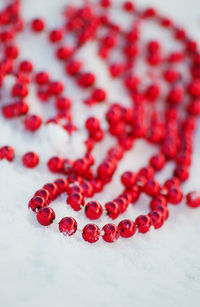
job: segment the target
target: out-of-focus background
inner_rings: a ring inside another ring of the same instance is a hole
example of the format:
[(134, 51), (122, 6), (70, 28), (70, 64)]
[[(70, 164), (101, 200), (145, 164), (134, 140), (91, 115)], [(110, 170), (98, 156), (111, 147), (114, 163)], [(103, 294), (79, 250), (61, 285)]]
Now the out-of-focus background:
[[(145, 235), (140, 234), (128, 240), (119, 239), (115, 244), (106, 244), (102, 240), (93, 245), (86, 244), (79, 235), (67, 239), (58, 232), (57, 225), (47, 228), (38, 225), (32, 212), (27, 210), (27, 203), (33, 193), (45, 183), (54, 180), (55, 176), (49, 173), (45, 166), (40, 166), (33, 170), (24, 169), (19, 159), (11, 163), (0, 161), (0, 307), (36, 307), (48, 306), (101, 307), (120, 306), (178, 307), (199, 306), (200, 294), (200, 210), (190, 210), (183, 204), (176, 207), (170, 207), (170, 218), (159, 231), (152, 230)], [(44, 127), (31, 137), (16, 120), (11, 124), (0, 116), (0, 145), (12, 145), (20, 155), (32, 149), (39, 153), (41, 160), (45, 162), (51, 156), (59, 154), (69, 157), (80, 157), (84, 151), (85, 132), (81, 129), (71, 138), (60, 128), (52, 124)], [(81, 96), (73, 86), (70, 80), (66, 79), (60, 65), (54, 61), (53, 52), (44, 36), (32, 38), (28, 30), (17, 39), (24, 58), (33, 58), (37, 69), (48, 69), (55, 78), (66, 80), (66, 94), (72, 97), (74, 119), (79, 128), (83, 127), (84, 119), (90, 114), (96, 114), (103, 119), (104, 109), (99, 107), (91, 111), (81, 104)], [(165, 15), (170, 16), (187, 29), (193, 38), (200, 40), (200, 0), (170, 0), (166, 1), (156, 0), (139, 0), (134, 2), (141, 6), (153, 5)], [(97, 199), (103, 203), (115, 196), (120, 187), (119, 175), (126, 169), (137, 170), (146, 163), (151, 155), (156, 149), (139, 140), (122, 162), (113, 181)], [(37, 16), (43, 17), (50, 27), (59, 26), (61, 22), (61, 13), (66, 4), (84, 3), (84, 1), (50, 0), (22, 0), (23, 17), (28, 20)], [(108, 89), (110, 100), (125, 99), (124, 95), (110, 79), (102, 61), (96, 58), (95, 45), (91, 44), (80, 52), (80, 57), (85, 60), (89, 68), (97, 74), (100, 84)], [(190, 180), (184, 186), (184, 191), (200, 190), (200, 125), (197, 132)], [(58, 220), (64, 216), (74, 216), (81, 227), (89, 221), (80, 213), (72, 212), (65, 204), (64, 196), (53, 204)], [(148, 198), (143, 197), (136, 206), (130, 208), (117, 221), (124, 218), (134, 218), (139, 214), (147, 211)], [(37, 97), (32, 94), (28, 97), (32, 112), (40, 112), (44, 117), (46, 110), (37, 101)], [(101, 161), (101, 155), (110, 144), (110, 138), (96, 149), (97, 160)], [(162, 173), (163, 179), (173, 170), (169, 167)], [(102, 218), (99, 223), (100, 226), (108, 222), (109, 218)], [(114, 5), (120, 5), (121, 1), (113, 0)], [(151, 37), (156, 38), (157, 33), (155, 29)], [(0, 0), (1, 7), (5, 4), (5, 0)], [(167, 46), (169, 41), (162, 42)], [(120, 19), (122, 23), (127, 21)]]

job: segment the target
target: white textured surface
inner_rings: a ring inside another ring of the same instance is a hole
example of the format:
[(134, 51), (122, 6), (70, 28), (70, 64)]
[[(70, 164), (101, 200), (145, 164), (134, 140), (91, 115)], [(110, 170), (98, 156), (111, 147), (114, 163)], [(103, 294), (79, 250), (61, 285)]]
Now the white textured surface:
[[(171, 218), (166, 223), (163, 228), (157, 231), (151, 230), (147, 235), (137, 235), (130, 240), (120, 239), (115, 244), (111, 245), (102, 242), (92, 245), (87, 244), (81, 239), (79, 233), (76, 237), (65, 238), (56, 230), (56, 225), (50, 228), (41, 227), (35, 220), (35, 216), (27, 210), (27, 203), (33, 192), (48, 181), (54, 180), (55, 176), (49, 174), (45, 167), (41, 166), (32, 171), (25, 169), (19, 160), (9, 164), (4, 160), (0, 164), (0, 307), (40, 307), (45, 306), (52, 307), (56, 306), (63, 307), (69, 306), (80, 307), (84, 306), (99, 307), (121, 306), (178, 307), (199, 306), (200, 294), (200, 210), (189, 210), (184, 204), (170, 209)], [(81, 156), (83, 135), (78, 133), (73, 143), (61, 129), (53, 125), (43, 128), (31, 138), (22, 128), (17, 121), (11, 124), (0, 117), (0, 145), (8, 144), (14, 146), (19, 155), (31, 149), (36, 150), (44, 162), (50, 156), (56, 154)], [(137, 1), (144, 5), (154, 4), (166, 14), (169, 14), (179, 22), (187, 26), (193, 36), (200, 39), (200, 0), (172, 0), (164, 1), (160, 0), (148, 1)], [(47, 68), (52, 71), (55, 78), (62, 77), (62, 70), (53, 61), (52, 52), (48, 50), (45, 40), (27, 39), (27, 35), (19, 39), (24, 57), (31, 55), (35, 60), (38, 69)], [(59, 25), (60, 12), (64, 4), (77, 2), (62, 0), (23, 0), (23, 13), (26, 18), (37, 16), (44, 16), (52, 26)], [(134, 171), (145, 164), (150, 154), (156, 150), (139, 141), (120, 166), (118, 174), (113, 182), (98, 199), (106, 201), (113, 197), (120, 186), (118, 175), (124, 170), (131, 167)], [(196, 142), (193, 167), (191, 169), (191, 179), (184, 187), (184, 191), (200, 189), (200, 157), (200, 128), (196, 135)], [(74, 95), (73, 104), (75, 120), (81, 127), (87, 111), (79, 104), (80, 98), (68, 79), (66, 85), (66, 92), (69, 96)], [(87, 63), (98, 75), (103, 85), (108, 86), (111, 99), (116, 99), (120, 93), (114, 91), (114, 97), (108, 75), (104, 80), (105, 68), (96, 58)], [(79, 213), (74, 213), (64, 205), (64, 197), (53, 204), (58, 219), (64, 216), (73, 215), (81, 227), (88, 221)], [(139, 213), (147, 211), (147, 200), (143, 197), (138, 205), (129, 208), (123, 218), (136, 217)], [(33, 111), (43, 112), (32, 95), (29, 99)], [(87, 52), (93, 53), (94, 45), (81, 54), (87, 58)], [(101, 118), (104, 111), (103, 107), (95, 110)], [(169, 167), (162, 175), (162, 180), (170, 171)], [(100, 226), (110, 219), (101, 218)], [(1, 5), (5, 1), (0, 0)], [(105, 145), (109, 145), (109, 139)], [(98, 151), (103, 150), (102, 146)]]

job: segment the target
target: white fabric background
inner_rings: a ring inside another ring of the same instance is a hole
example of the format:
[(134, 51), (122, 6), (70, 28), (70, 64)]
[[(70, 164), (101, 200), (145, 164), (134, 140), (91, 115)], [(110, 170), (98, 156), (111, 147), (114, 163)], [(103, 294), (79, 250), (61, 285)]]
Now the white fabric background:
[[(89, 245), (82, 240), (80, 234), (70, 238), (66, 238), (57, 231), (57, 224), (49, 228), (42, 227), (36, 222), (34, 214), (27, 210), (27, 203), (33, 193), (45, 183), (55, 179), (54, 175), (49, 174), (45, 166), (40, 166), (34, 170), (28, 170), (23, 167), (19, 159), (11, 164), (5, 161), (0, 161), (0, 307), (40, 307), (44, 306), (75, 307), (145, 306), (156, 307), (199, 306), (200, 292), (200, 210), (190, 210), (183, 204), (176, 207), (170, 207), (170, 218), (165, 224), (163, 228), (157, 231), (152, 230), (146, 235), (139, 234), (128, 240), (120, 239), (114, 244), (106, 244), (101, 241), (93, 245)], [(0, 114), (0, 145), (10, 144), (14, 146), (19, 156), (28, 150), (36, 150), (40, 155), (42, 161), (55, 154), (65, 154), (65, 156), (82, 156), (84, 133), (77, 133), (71, 141), (61, 129), (52, 125), (44, 127), (31, 138), (29, 133), (25, 132), (18, 121), (10, 123), (4, 120)], [(142, 5), (148, 5), (153, 4), (165, 14), (171, 16), (187, 27), (193, 37), (200, 40), (200, 2), (196, 0), (170, 0), (166, 1), (158, 0), (137, 0)], [(18, 39), (23, 55), (35, 59), (37, 69), (49, 69), (55, 78), (62, 77), (62, 71), (59, 65), (53, 63), (53, 53), (43, 36), (41, 40), (30, 38), (28, 33)], [(139, 141), (121, 164), (112, 184), (99, 196), (98, 200), (104, 202), (115, 196), (120, 187), (119, 176), (123, 170), (129, 169), (136, 170), (147, 162), (151, 154), (156, 151), (153, 147), (147, 146), (144, 142)], [(60, 13), (65, 3), (75, 3), (79, 1), (53, 0), (22, 0), (23, 6), (23, 15), (28, 19), (38, 15), (43, 16), (52, 27), (60, 24)], [(92, 45), (82, 52), (82, 57), (86, 59), (90, 68), (99, 75), (100, 83), (109, 89), (109, 98), (117, 99), (121, 92), (112, 91), (112, 85), (103, 65), (93, 54), (95, 47)], [(200, 161), (199, 157), (200, 151), (200, 128), (196, 134), (194, 160), (191, 170), (191, 177), (189, 181), (184, 187), (185, 192), (195, 189), (200, 189)], [(75, 97), (73, 107), (75, 121), (81, 127), (86, 114), (85, 108), (80, 106), (80, 98), (73, 88), (72, 84), (67, 79), (66, 84), (66, 94)], [(80, 213), (75, 213), (65, 206), (65, 196), (53, 204), (58, 219), (64, 216), (75, 216), (81, 228), (88, 220)], [(119, 220), (123, 218), (135, 218), (140, 212), (147, 212), (148, 199), (143, 197), (135, 207), (131, 207)], [(42, 113), (42, 109), (32, 93), (29, 99), (32, 111)], [(99, 160), (105, 148), (99, 146), (98, 151)], [(108, 222), (109, 218), (101, 218), (100, 226)], [(171, 171), (168, 167), (162, 174), (161, 179)], [(102, 117), (104, 109), (94, 110)], [(109, 139), (103, 144), (106, 148), (109, 144)], [(0, 5), (5, 4), (4, 0), (0, 0)], [(113, 0), (117, 5), (121, 2), (117, 0)]]

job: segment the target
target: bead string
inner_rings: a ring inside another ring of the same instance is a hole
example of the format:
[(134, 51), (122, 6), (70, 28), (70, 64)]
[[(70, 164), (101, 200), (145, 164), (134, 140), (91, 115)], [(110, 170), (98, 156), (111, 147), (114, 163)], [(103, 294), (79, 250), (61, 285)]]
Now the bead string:
[[(96, 117), (88, 117), (84, 126), (89, 135), (85, 143), (86, 151), (85, 156), (74, 161), (59, 156), (51, 157), (47, 163), (49, 171), (63, 176), (53, 182), (46, 184), (34, 194), (28, 205), (36, 214), (37, 220), (41, 225), (48, 226), (55, 221), (55, 213), (48, 205), (62, 194), (67, 193), (67, 204), (76, 211), (84, 210), (87, 219), (96, 220), (104, 213), (114, 220), (121, 214), (125, 212), (130, 203), (135, 204), (142, 192), (151, 197), (150, 212), (146, 215), (141, 215), (134, 221), (127, 219), (123, 220), (117, 225), (110, 223), (105, 225), (101, 231), (96, 224), (87, 224), (82, 230), (78, 229), (76, 220), (71, 217), (65, 217), (58, 223), (60, 232), (70, 236), (80, 231), (84, 240), (91, 243), (98, 241), (100, 236), (107, 242), (113, 242), (120, 237), (131, 238), (136, 232), (147, 233), (152, 226), (156, 229), (160, 228), (168, 218), (168, 204), (177, 205), (184, 199), (180, 184), (189, 178), (189, 170), (193, 148), (193, 140), (196, 124), (196, 119), (200, 113), (200, 56), (197, 45), (182, 28), (177, 27), (171, 20), (162, 16), (153, 8), (139, 9), (131, 2), (125, 1), (120, 8), (132, 18), (132, 25), (128, 30), (124, 30), (109, 17), (109, 12), (113, 8), (110, 0), (102, 0), (93, 6), (89, 1), (81, 7), (69, 6), (64, 10), (64, 26), (49, 31), (43, 19), (37, 18), (25, 24), (20, 15), (20, 0), (14, 0), (0, 12), (0, 40), (2, 45), (0, 55), (0, 89), (2, 94), (6, 78), (9, 74), (16, 79), (9, 96), (13, 101), (2, 106), (2, 114), (7, 119), (19, 118), (25, 129), (34, 134), (41, 126), (51, 123), (59, 125), (73, 138), (74, 131), (81, 129), (74, 124), (71, 110), (72, 100), (64, 95), (64, 85), (62, 81), (52, 79), (47, 71), (35, 72), (33, 63), (28, 60), (18, 61), (19, 51), (14, 41), (18, 33), (27, 30), (36, 35), (45, 33), (51, 45), (55, 46), (55, 57), (64, 67), (66, 73), (77, 85), (82, 92), (88, 93), (88, 98), (83, 101), (88, 107), (104, 104), (107, 100), (107, 94), (105, 90), (96, 86), (97, 77), (92, 73), (84, 70), (84, 62), (77, 60), (76, 54), (88, 41), (96, 41), (98, 45), (98, 56), (105, 61), (112, 78), (120, 80), (132, 102), (132, 106), (126, 107), (121, 102), (109, 105), (105, 115), (108, 127), (104, 127), (103, 123)], [(126, 171), (121, 175), (122, 191), (114, 200), (107, 202), (103, 207), (98, 201), (91, 201), (85, 204), (85, 198), (92, 197), (101, 191), (111, 181), (119, 162), (127, 151), (131, 150), (137, 138), (142, 138), (158, 146), (158, 154), (151, 157), (149, 164), (137, 173)], [(182, 46), (182, 50), (164, 54), (161, 44), (157, 39), (141, 45), (140, 36), (142, 23), (153, 22), (158, 26), (169, 31)], [(36, 87), (38, 99), (43, 103), (53, 102), (56, 110), (55, 116), (44, 121), (38, 114), (29, 114), (29, 107), (26, 98), (33, 83)], [(106, 156), (94, 171), (92, 167), (95, 162), (92, 152), (96, 143), (101, 142), (106, 134), (110, 134), (116, 141), (116, 145), (109, 149)], [(152, 84), (144, 85), (135, 70), (135, 65), (141, 54), (149, 69), (148, 73)], [(162, 185), (153, 177), (170, 161), (174, 161), (176, 165), (173, 175)], [(40, 161), (36, 152), (27, 152), (22, 158), (24, 166), (30, 168), (36, 167)], [(185, 197), (186, 204), (192, 208), (200, 207), (200, 193), (191, 191)], [(0, 150), (0, 159), (7, 159), (10, 163), (16, 156), (12, 146), (2, 146)], [(155, 76), (155, 71), (163, 73), (159, 76), (166, 85), (167, 94), (159, 84)], [(72, 46), (62, 43), (67, 35), (71, 35), (76, 43)], [(120, 54), (121, 60), (113, 62), (112, 53), (117, 50)], [(188, 70), (187, 78), (179, 69), (180, 63)], [(158, 108), (159, 101), (163, 101), (164, 111)]]

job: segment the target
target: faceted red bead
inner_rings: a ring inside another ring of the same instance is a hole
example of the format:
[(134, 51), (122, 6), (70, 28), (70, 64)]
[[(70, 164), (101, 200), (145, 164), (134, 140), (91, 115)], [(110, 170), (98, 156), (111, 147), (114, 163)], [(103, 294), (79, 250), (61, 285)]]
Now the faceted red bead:
[(42, 120), (41, 120), (40, 116), (36, 115), (30, 115), (26, 117), (25, 122), (25, 128), (30, 131), (35, 131), (40, 128), (41, 124), (42, 124)]
[(80, 158), (82, 159), (78, 159), (73, 163), (73, 167), (76, 174), (80, 176), (84, 175), (87, 172), (88, 168), (88, 164), (86, 159)]
[(84, 200), (83, 196), (79, 193), (75, 193), (70, 195), (67, 197), (67, 203), (70, 205), (73, 210), (77, 211), (81, 210), (84, 205), (85, 201), (84, 203)]
[(59, 228), (60, 232), (62, 232), (66, 237), (66, 235), (70, 236), (74, 234), (76, 232), (77, 228), (77, 223), (75, 219), (71, 217), (64, 217), (64, 219), (63, 217), (59, 223)]
[(102, 180), (101, 180), (97, 178), (93, 178), (90, 182), (92, 185), (94, 193), (98, 193), (102, 191), (103, 187), (103, 183)]
[(99, 227), (95, 224), (88, 224), (83, 228), (82, 235), (83, 239), (88, 242), (90, 243), (94, 243), (98, 241), (100, 236), (100, 231)]
[(189, 174), (188, 167), (184, 165), (178, 165), (175, 170), (174, 173), (175, 176), (179, 178), (181, 182), (182, 182), (186, 181), (189, 177)]
[(150, 159), (150, 163), (152, 167), (156, 170), (160, 170), (164, 167), (166, 159), (165, 158), (164, 154), (160, 153), (160, 154), (154, 156)]
[(169, 189), (174, 186), (178, 186), (179, 187), (180, 186), (180, 182), (179, 178), (175, 177), (171, 178), (173, 179), (169, 179), (165, 182), (164, 187), (168, 189)]
[(42, 208), (46, 205), (45, 203), (45, 199), (39, 196), (34, 196), (29, 202), (28, 207), (30, 208), (34, 211), (38, 210)]
[(152, 211), (156, 210), (158, 206), (159, 208), (160, 206), (163, 207), (167, 206), (167, 201), (166, 197), (162, 195), (159, 195), (154, 198), (152, 200), (150, 204), (150, 207)]
[(166, 220), (167, 220), (169, 216), (169, 212), (167, 207), (163, 206), (159, 206), (161, 207), (157, 207), (156, 210), (157, 211), (161, 213), (165, 221)]
[(70, 184), (67, 189), (67, 193), (70, 195), (76, 193), (84, 195), (83, 194), (83, 188), (79, 185), (81, 184)]
[(135, 184), (136, 180), (136, 176), (133, 172), (127, 171), (128, 172), (124, 172), (121, 177), (121, 181), (123, 185), (127, 188), (130, 188)]
[(55, 214), (52, 208), (46, 207), (39, 209), (39, 211), (37, 213), (37, 219), (40, 224), (44, 226), (47, 226), (51, 224), (55, 218)]
[(114, 203), (115, 201), (119, 206), (119, 212), (122, 213), (126, 211), (124, 210), (126, 210), (128, 206), (128, 202), (125, 198), (121, 196), (122, 197), (116, 197), (118, 198), (114, 199)]
[(120, 212), (119, 211), (119, 204), (113, 201), (114, 202), (108, 202), (105, 204), (105, 208), (107, 212), (107, 214), (110, 218), (115, 219), (118, 217)]
[(94, 192), (93, 187), (91, 183), (87, 181), (87, 182), (85, 181), (80, 184), (80, 185), (83, 190), (83, 193), (84, 197), (88, 197), (88, 198), (93, 196)]
[(58, 188), (60, 194), (61, 193), (62, 193), (67, 191), (68, 183), (67, 179), (63, 178), (58, 178), (60, 179), (55, 180), (54, 185), (55, 183)]
[(139, 175), (141, 175), (145, 177), (146, 179), (150, 179), (153, 178), (154, 174), (154, 170), (152, 166), (148, 166), (148, 167), (143, 168), (139, 171)]
[(53, 157), (49, 159), (48, 163), (48, 167), (50, 171), (54, 173), (58, 173), (58, 172), (62, 171), (63, 167), (63, 163), (64, 163), (63, 159), (61, 157), (57, 156), (58, 157)]
[(96, 201), (91, 201), (87, 203), (85, 207), (85, 215), (90, 219), (94, 220), (100, 218), (102, 214), (103, 210), (103, 209), (100, 203)]
[(132, 220), (128, 219), (124, 219), (126, 220), (122, 220), (118, 225), (118, 228), (120, 232), (120, 236), (125, 237), (123, 238), (128, 238), (133, 236), (136, 232), (136, 227), (135, 223)]
[(176, 186), (172, 187), (171, 187), (168, 192), (167, 197), (168, 201), (172, 204), (175, 205), (179, 204), (182, 200), (183, 196), (182, 192), (180, 188)]
[(131, 202), (134, 203), (137, 201), (140, 195), (140, 191), (141, 192), (139, 187), (137, 185), (133, 185), (128, 191), (131, 195)]
[(48, 183), (44, 185), (43, 188), (47, 190), (48, 190), (49, 194), (51, 199), (54, 200), (57, 198), (58, 194), (58, 188), (56, 184), (54, 183)]
[(163, 224), (164, 223), (164, 219), (162, 213), (159, 211), (156, 210), (151, 212), (147, 215), (150, 217), (152, 225), (153, 225), (155, 229), (156, 229), (160, 228)]
[(102, 229), (103, 233), (102, 237), (104, 241), (111, 243), (115, 241), (119, 238), (119, 232), (118, 227), (114, 224), (108, 224), (104, 225)]
[(137, 217), (135, 221), (135, 223), (139, 232), (141, 233), (145, 233), (149, 231), (150, 229), (151, 224), (151, 220), (149, 216), (145, 215), (140, 215), (142, 216)]
[(0, 148), (0, 160), (3, 159), (5, 159), (9, 161), (9, 162), (13, 161), (14, 157), (14, 149), (10, 146), (4, 146)]
[(155, 181), (157, 180), (149, 179), (144, 187), (144, 190), (146, 194), (150, 196), (154, 196), (158, 195), (160, 191), (160, 187), (159, 182)]
[(191, 192), (186, 195), (186, 204), (191, 208), (196, 208), (200, 206), (200, 193), (195, 191), (193, 192)]
[(25, 154), (24, 154), (22, 159), (24, 166), (26, 166), (28, 168), (33, 168), (37, 166), (39, 162), (39, 156), (34, 152), (29, 152)]
[(36, 192), (34, 196), (38, 196), (42, 197), (45, 201), (46, 205), (48, 205), (51, 201), (51, 199), (50, 194), (48, 190), (43, 188), (44, 189), (41, 189), (37, 191)]

